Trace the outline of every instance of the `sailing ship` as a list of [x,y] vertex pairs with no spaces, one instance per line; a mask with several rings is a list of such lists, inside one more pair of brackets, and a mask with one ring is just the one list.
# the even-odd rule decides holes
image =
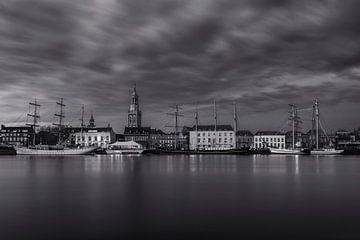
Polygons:
[[297,132],[299,122],[300,122],[298,115],[298,110],[296,106],[292,104],[290,105],[291,109],[291,115],[288,119],[292,121],[292,147],[290,148],[278,148],[268,147],[271,153],[276,154],[288,154],[299,155],[304,154],[304,150],[302,149],[296,148],[296,134],[298,131]]
[[[53,124],[59,128],[58,137],[58,145],[35,145],[36,135],[36,130],[35,132],[36,127],[39,127],[38,120],[40,117],[38,109],[40,108],[40,104],[36,101],[28,103],[35,108],[33,114],[28,113],[28,116],[33,118],[33,124],[26,124],[34,128],[33,135],[33,146],[23,147],[19,146],[15,147],[16,153],[19,155],[83,155],[92,153],[97,147],[88,147],[68,148],[61,144],[61,130],[63,126],[63,120],[65,116],[64,113],[64,109],[65,105],[62,98],[61,98],[60,102],[55,103],[60,106],[60,110],[59,114],[54,115],[59,118],[59,123]],[[83,128],[83,123],[82,126]]]
[[329,147],[319,148],[319,135],[320,119],[320,115],[319,111],[318,102],[316,99],[313,108],[313,122],[315,122],[316,130],[315,134],[316,148],[311,150],[310,153],[312,155],[336,155],[340,154],[344,152],[344,150],[338,150],[332,147]]

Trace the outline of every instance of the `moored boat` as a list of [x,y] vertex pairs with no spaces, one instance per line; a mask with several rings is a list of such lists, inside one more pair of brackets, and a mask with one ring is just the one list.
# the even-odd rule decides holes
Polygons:
[[313,108],[313,120],[315,121],[316,131],[315,139],[316,141],[316,148],[310,151],[311,156],[312,155],[336,155],[341,154],[345,151],[343,150],[338,150],[334,148],[330,147],[319,148],[319,134],[320,120],[320,116],[318,102],[316,99]]
[[[64,108],[65,106],[62,97],[60,102],[55,103],[60,106],[60,112],[54,115],[59,118],[59,122],[52,124],[58,127],[58,145],[35,145],[36,141],[36,130],[35,132],[36,127],[39,127],[38,123],[38,119],[40,118],[39,112],[40,104],[36,101],[28,103],[35,108],[33,114],[28,114],[28,116],[33,118],[33,123],[28,125],[34,129],[33,134],[32,146],[24,147],[16,146],[15,149],[17,155],[83,155],[92,153],[98,147],[88,147],[80,146],[76,148],[69,148],[64,146],[61,142],[61,129],[63,128]],[[82,115],[82,121],[81,130],[83,127],[83,112]]]
[[333,148],[325,148],[323,149],[315,149],[310,151],[310,154],[313,155],[336,155],[341,154],[345,151],[343,150],[337,150]]
[[287,119],[291,120],[292,124],[292,144],[291,148],[280,148],[268,147],[271,153],[274,154],[287,154],[300,155],[304,154],[304,151],[298,147],[301,147],[301,143],[300,142],[296,143],[297,139],[296,140],[296,135],[298,131],[299,126],[297,125],[301,122],[299,117],[298,114],[298,110],[296,106],[292,104],[290,104],[291,109],[290,113],[291,113],[290,117]]
[[269,149],[271,153],[276,154],[291,154],[300,155],[305,153],[300,149],[284,149],[272,148],[270,147]]
[[64,149],[58,148],[59,149],[48,147],[38,147],[34,146],[36,147],[28,147],[30,148],[22,147],[15,147],[16,153],[18,155],[82,155],[91,154],[96,148],[97,147],[92,147],[72,148],[62,148]]
[[105,150],[106,152],[106,154],[141,154],[144,150],[144,149],[141,144],[134,142],[136,141],[132,141],[122,142],[119,141],[117,142],[110,144],[109,148]]

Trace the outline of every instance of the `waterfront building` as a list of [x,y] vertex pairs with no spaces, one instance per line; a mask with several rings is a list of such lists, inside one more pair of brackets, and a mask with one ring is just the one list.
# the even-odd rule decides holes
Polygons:
[[108,148],[109,144],[115,141],[115,137],[116,137],[115,133],[109,123],[108,127],[96,127],[94,118],[92,113],[89,123],[88,127],[80,128],[82,127],[69,127],[64,129],[64,135],[68,136],[66,143],[68,145],[83,146],[87,147],[92,146],[103,148]]
[[150,142],[151,128],[149,127],[125,127],[124,132],[124,140],[127,141],[134,141],[140,144],[145,148],[149,148],[150,146]]
[[242,149],[249,148],[253,146],[254,135],[248,130],[238,130],[236,133],[236,148],[238,149]]
[[174,132],[172,133],[164,133],[163,131],[156,129],[152,129],[150,138],[151,138],[150,148],[157,149],[157,148],[166,149],[175,149],[175,147],[180,150],[188,150],[188,141],[187,136],[181,133],[177,133],[177,135],[176,136]]
[[259,131],[254,134],[254,148],[257,149],[263,149],[269,147],[284,149],[285,147],[285,134],[275,131]]
[[344,149],[348,152],[355,153],[356,150],[356,153],[360,152],[360,143],[359,132],[356,130],[353,131],[355,132],[351,132],[346,130],[339,130],[335,132],[336,143],[336,147],[339,149]]
[[189,132],[189,150],[225,150],[234,149],[236,146],[236,139],[235,132],[231,125],[200,125],[196,127],[194,126]]
[[33,128],[29,126],[10,126],[6,127],[5,125],[1,125],[0,136],[0,143],[3,144],[13,145],[20,146],[25,146],[32,145]]
[[141,113],[139,103],[139,97],[136,90],[136,86],[135,85],[133,91],[131,95],[129,108],[128,113],[128,122],[127,127],[134,128],[140,128],[141,126]]

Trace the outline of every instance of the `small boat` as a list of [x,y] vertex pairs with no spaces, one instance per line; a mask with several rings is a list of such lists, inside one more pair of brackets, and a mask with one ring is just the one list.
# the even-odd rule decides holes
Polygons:
[[336,155],[341,154],[345,151],[343,150],[337,150],[333,148],[325,148],[323,149],[315,149],[310,151],[310,154],[313,155]]
[[290,154],[301,155],[305,153],[300,149],[283,149],[273,148],[269,147],[270,152],[274,154]]
[[110,144],[109,148],[105,150],[106,152],[106,154],[141,154],[144,150],[144,149],[141,144],[134,142],[136,141],[131,141],[123,142],[117,141],[117,142]]

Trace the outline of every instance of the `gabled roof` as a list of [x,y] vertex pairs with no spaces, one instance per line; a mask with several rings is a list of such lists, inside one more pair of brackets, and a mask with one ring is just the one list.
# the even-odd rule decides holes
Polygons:
[[[197,127],[197,131],[215,131],[215,125],[198,125]],[[216,131],[233,131],[233,127],[230,125],[217,125],[216,127]],[[196,126],[193,126],[190,131],[194,131],[196,130]]]

